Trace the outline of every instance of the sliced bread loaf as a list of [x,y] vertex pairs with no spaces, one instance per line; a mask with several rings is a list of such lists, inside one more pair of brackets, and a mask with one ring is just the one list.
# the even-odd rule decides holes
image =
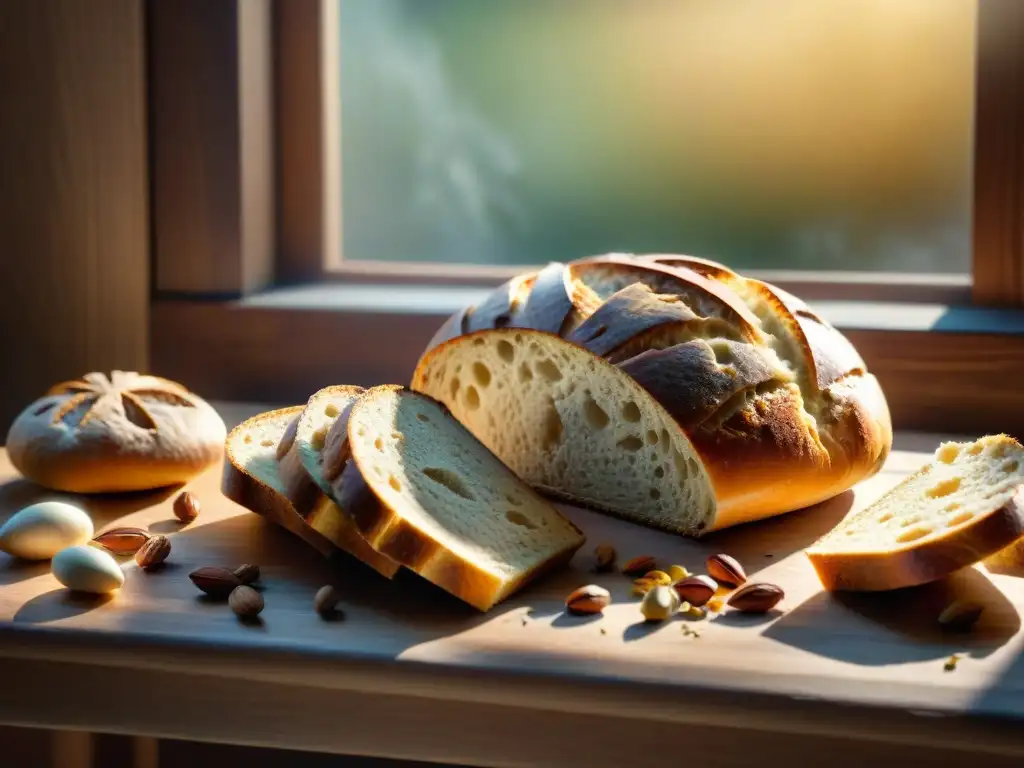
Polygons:
[[260,414],[241,423],[228,434],[225,444],[225,459],[221,486],[223,495],[247,509],[263,516],[293,533],[325,556],[331,556],[337,550],[325,537],[307,525],[286,496],[284,484],[278,472],[277,451],[282,438],[302,411],[303,406],[294,406]]
[[660,404],[625,372],[585,349],[551,334],[527,329],[509,328],[483,331],[453,339],[426,354],[414,373],[412,388],[436,398],[447,406],[455,417],[527,483],[540,490],[638,522],[674,532],[696,534],[715,528],[717,512],[715,489],[705,467],[683,430]]
[[372,389],[359,398],[352,409],[347,430],[352,457],[339,490],[369,545],[482,611],[489,609],[539,574],[567,562],[585,541],[583,534],[554,507],[525,484],[433,399],[408,390],[389,386]]
[[1024,532],[1024,446],[1006,435],[993,435],[968,443],[944,443],[937,449],[934,459],[862,511],[847,519],[807,550],[807,555],[826,589],[860,591],[890,590],[938,580],[963,567],[971,565],[1014,543]]
[[[362,537],[350,515],[337,505],[332,497],[331,480],[340,476],[348,457],[347,444],[332,452],[333,464],[329,466],[323,461],[329,433],[345,436],[348,416],[352,406],[364,389],[343,384],[320,389],[311,397],[281,441],[278,447],[279,472],[286,494],[298,513],[308,525],[341,549],[351,554],[387,578],[392,578],[400,567],[398,563],[375,551]],[[331,431],[337,421],[341,429]]]

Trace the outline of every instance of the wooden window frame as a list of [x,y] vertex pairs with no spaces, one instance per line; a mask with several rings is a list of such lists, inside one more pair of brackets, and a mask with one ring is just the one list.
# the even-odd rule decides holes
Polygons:
[[[386,298],[371,311],[340,302],[330,308],[302,299],[309,294],[294,290],[294,303],[253,301],[267,292],[312,283],[350,286],[493,286],[526,267],[349,261],[341,254],[340,100],[336,1],[328,0],[149,0],[148,17],[153,269],[151,365],[215,397],[293,402],[327,383],[405,381],[432,332],[455,307],[449,304],[414,311]],[[1024,436],[1024,334],[1019,334],[1024,298],[1024,6],[1015,0],[978,0],[972,277],[828,272],[764,271],[757,274],[813,302],[846,302],[840,327],[852,339],[886,390],[897,428],[973,432],[998,429]],[[936,312],[898,312],[907,304]]]

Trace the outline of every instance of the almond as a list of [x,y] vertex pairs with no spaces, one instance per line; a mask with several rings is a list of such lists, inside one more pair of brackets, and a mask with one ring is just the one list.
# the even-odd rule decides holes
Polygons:
[[595,549],[595,570],[598,572],[607,572],[614,568],[617,556],[616,549],[611,545],[606,543],[598,545]]
[[210,596],[218,598],[227,598],[235,588],[242,585],[240,579],[233,573],[225,568],[217,567],[202,567],[189,574],[189,577],[198,589]]
[[264,607],[264,599],[258,591],[246,585],[240,585],[231,592],[228,599],[229,605],[236,615],[244,619],[250,619],[259,615]]
[[314,610],[322,616],[327,616],[336,612],[337,605],[340,601],[341,596],[337,589],[331,585],[325,585],[318,590],[314,598]]
[[687,578],[675,584],[674,587],[681,600],[697,607],[703,606],[711,600],[718,588],[717,582],[708,575],[699,575]]
[[566,598],[565,603],[567,612],[579,615],[589,615],[601,613],[611,602],[611,596],[608,590],[596,585],[587,585],[574,591]]
[[200,504],[198,498],[189,491],[185,491],[177,496],[173,504],[173,511],[176,517],[183,523],[189,523],[193,521],[198,517],[200,510]]
[[709,575],[719,583],[730,588],[734,588],[746,582],[747,578],[744,568],[736,559],[726,554],[717,554],[708,558],[706,565]]
[[633,558],[623,565],[621,570],[623,574],[631,576],[638,577],[651,571],[656,569],[657,563],[655,557],[646,555]]
[[136,563],[143,569],[150,569],[166,560],[171,551],[171,544],[168,538],[162,535],[155,535],[150,537],[136,553],[135,558]]
[[151,534],[142,528],[132,527],[122,527],[109,530],[95,537],[94,541],[112,553],[120,555],[133,555],[150,539]]
[[253,564],[245,564],[235,569],[233,573],[239,580],[243,584],[248,585],[258,580],[260,576],[260,570],[258,566]]
[[775,607],[784,598],[784,591],[779,587],[769,583],[753,583],[745,586],[735,592],[729,597],[727,604],[738,611],[750,613],[764,613]]

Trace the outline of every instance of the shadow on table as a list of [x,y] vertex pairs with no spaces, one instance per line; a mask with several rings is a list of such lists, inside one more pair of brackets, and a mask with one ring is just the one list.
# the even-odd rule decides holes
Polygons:
[[[1017,610],[988,578],[975,568],[966,568],[941,581],[916,587],[881,593],[818,593],[802,604],[790,610],[763,632],[765,637],[820,655],[859,665],[876,666],[939,659],[958,652],[978,659],[987,656],[1009,641],[1020,629],[1021,621]],[[963,633],[941,628],[936,618],[953,600],[969,600],[984,605],[984,612],[971,632]]]
[[710,552],[726,552],[737,558],[746,568],[748,575],[754,575],[759,569],[808,547],[841,522],[852,509],[855,499],[855,491],[849,490],[817,505],[773,518],[738,526],[710,534],[701,539],[701,544]]
[[81,593],[75,593],[63,588],[58,588],[34,597],[21,606],[13,617],[14,623],[47,623],[77,616],[103,606],[115,598],[112,594],[100,595],[92,595]]

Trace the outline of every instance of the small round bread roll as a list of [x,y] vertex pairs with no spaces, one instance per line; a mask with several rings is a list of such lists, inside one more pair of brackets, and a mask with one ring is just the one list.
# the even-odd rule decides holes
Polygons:
[[23,411],[15,420],[8,433],[6,447],[12,464],[27,478],[49,489],[78,493],[124,492],[158,488],[183,483],[220,460],[226,435],[225,423],[209,404],[179,384],[162,378],[130,372],[114,371],[109,377],[102,373],[89,373],[80,380],[60,383]]

